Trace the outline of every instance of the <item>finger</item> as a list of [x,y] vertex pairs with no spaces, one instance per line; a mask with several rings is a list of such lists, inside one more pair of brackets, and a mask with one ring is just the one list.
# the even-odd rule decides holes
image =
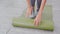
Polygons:
[[27,18],[29,14],[29,13],[27,11],[26,16]]
[[25,17],[28,17],[28,15],[27,13]]
[[38,22],[37,20],[35,26],[38,26]]
[[29,12],[29,15],[33,14],[31,13],[33,12]]
[[38,21],[34,21],[34,25],[37,26],[38,26]]
[[34,25],[36,25],[36,21],[34,19]]

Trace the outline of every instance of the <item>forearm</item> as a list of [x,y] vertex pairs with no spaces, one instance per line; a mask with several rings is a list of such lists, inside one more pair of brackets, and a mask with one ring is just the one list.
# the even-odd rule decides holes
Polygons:
[[26,0],[27,2],[27,6],[30,7],[31,7],[30,2],[30,0]]
[[40,17],[41,17],[44,7],[46,3],[46,0],[42,0],[42,1],[39,11],[37,16]]

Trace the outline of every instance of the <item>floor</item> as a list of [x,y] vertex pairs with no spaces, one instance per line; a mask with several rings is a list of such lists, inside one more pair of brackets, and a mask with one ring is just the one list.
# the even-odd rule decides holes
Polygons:
[[60,34],[60,0],[47,0],[47,4],[49,4],[53,6],[53,14],[54,26],[54,31],[53,32],[49,31],[40,30],[32,29],[22,28],[18,28],[14,27],[10,24],[12,24],[12,18],[14,17],[18,17],[22,14],[24,9],[27,7],[26,4],[26,0],[0,0],[0,34]]

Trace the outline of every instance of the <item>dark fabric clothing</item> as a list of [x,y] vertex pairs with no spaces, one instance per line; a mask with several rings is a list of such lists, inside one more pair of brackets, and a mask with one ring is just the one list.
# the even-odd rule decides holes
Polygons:
[[[37,0],[37,8],[38,8],[37,11],[39,11],[41,4],[42,0]],[[31,6],[34,7],[35,6],[35,2],[36,0],[31,0]]]

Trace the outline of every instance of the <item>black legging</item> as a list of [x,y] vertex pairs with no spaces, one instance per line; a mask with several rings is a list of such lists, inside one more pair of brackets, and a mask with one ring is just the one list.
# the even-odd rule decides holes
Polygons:
[[[42,0],[37,0],[37,7],[37,11],[39,11]],[[35,2],[36,0],[31,0],[31,6],[34,7],[35,6]]]

